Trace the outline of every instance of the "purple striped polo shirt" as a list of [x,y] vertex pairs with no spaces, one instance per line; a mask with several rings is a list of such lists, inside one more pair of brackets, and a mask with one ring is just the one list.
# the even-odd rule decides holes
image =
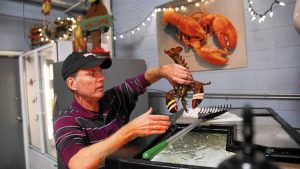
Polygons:
[[74,99],[71,105],[66,109],[57,113],[54,118],[54,131],[56,147],[61,158],[66,168],[70,158],[82,148],[102,140],[108,137],[129,121],[129,117],[136,104],[139,95],[144,93],[146,89],[150,84],[145,78],[144,73],[132,78],[128,79],[124,82],[106,91],[103,97],[99,100],[100,108],[99,112],[93,112],[84,108]]

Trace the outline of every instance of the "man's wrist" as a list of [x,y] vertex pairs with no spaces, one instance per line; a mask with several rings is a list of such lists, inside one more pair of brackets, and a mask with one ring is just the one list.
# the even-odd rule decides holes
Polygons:
[[163,78],[164,77],[163,72],[163,65],[162,65],[158,67],[157,72],[157,77],[159,78]]

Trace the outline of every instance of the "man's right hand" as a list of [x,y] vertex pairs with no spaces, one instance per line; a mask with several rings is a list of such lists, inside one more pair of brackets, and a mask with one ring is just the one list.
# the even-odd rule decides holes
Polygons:
[[152,108],[150,107],[148,111],[134,119],[125,126],[132,132],[132,133],[135,137],[140,136],[146,136],[154,134],[161,134],[165,132],[169,127],[171,123],[170,122],[169,116],[165,115],[152,115]]

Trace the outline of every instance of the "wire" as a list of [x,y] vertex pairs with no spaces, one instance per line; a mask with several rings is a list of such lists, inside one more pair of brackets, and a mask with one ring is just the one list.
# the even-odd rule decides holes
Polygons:
[[25,26],[25,5],[24,0],[22,0],[22,19],[23,29],[23,33],[24,39],[26,43],[28,46],[29,48],[30,46],[30,45],[26,37]]
[[150,91],[155,91],[161,93],[167,93],[167,92],[162,90],[156,89],[147,89]]
[[255,16],[259,16],[259,18],[258,22],[260,23],[264,21],[267,14],[269,13],[270,17],[273,17],[273,7],[275,4],[279,4],[281,6],[285,6],[285,3],[281,2],[277,0],[274,0],[273,3],[272,2],[270,6],[265,12],[261,13],[260,13],[254,10],[253,6],[253,2],[252,0],[248,0],[249,7],[248,10],[250,13],[252,17],[252,19],[250,20],[254,21],[257,17]]

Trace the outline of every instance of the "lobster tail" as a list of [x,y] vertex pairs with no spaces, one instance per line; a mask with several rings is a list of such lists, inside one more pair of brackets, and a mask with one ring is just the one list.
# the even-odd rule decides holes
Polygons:
[[175,47],[177,48],[172,48],[169,50],[164,50],[165,54],[167,54],[175,63],[183,66],[187,68],[188,68],[187,63],[185,60],[181,55],[179,55],[182,50],[182,48],[180,47]]
[[164,12],[163,13],[163,18],[162,20],[164,24],[170,24],[177,27],[180,31],[186,35],[193,37],[198,37],[202,39],[205,39],[205,32],[201,26],[193,19],[189,16],[181,15],[173,11],[166,11]]

